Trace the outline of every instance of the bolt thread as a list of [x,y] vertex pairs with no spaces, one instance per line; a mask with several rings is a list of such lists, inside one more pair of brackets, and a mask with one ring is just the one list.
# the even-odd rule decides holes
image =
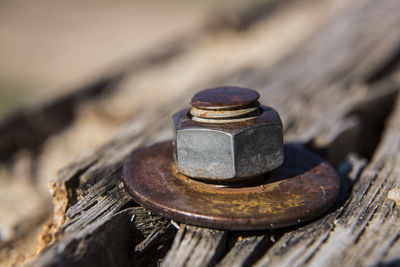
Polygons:
[[189,115],[193,121],[208,123],[229,123],[246,121],[258,117],[262,112],[259,106],[259,102],[256,100],[259,98],[259,94],[255,91],[247,88],[233,87],[221,87],[208,89],[201,91],[194,95],[191,101],[192,107]]
[[261,113],[258,102],[257,101],[257,105],[244,107],[245,108],[222,110],[216,110],[204,109],[193,107],[190,111],[191,119],[198,122],[209,123],[227,123],[240,122],[250,120],[258,117]]

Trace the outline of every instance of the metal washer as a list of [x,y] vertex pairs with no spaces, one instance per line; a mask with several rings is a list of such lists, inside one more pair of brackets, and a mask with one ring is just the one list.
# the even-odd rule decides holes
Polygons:
[[137,151],[126,161],[123,167],[123,179],[125,186],[136,202],[152,211],[179,222],[213,228],[232,230],[258,230],[284,227],[306,222],[324,213],[334,204],[339,190],[340,180],[333,168],[324,160],[312,153],[294,145],[285,146],[285,163],[280,167],[273,171],[260,182],[240,187],[222,187],[197,181],[177,173],[174,158],[174,147],[172,141],[166,141]]

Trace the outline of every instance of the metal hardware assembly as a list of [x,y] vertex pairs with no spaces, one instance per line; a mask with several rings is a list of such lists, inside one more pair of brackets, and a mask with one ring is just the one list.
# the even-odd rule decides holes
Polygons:
[[215,228],[235,230],[261,230],[288,226],[308,221],[324,213],[334,204],[339,188],[339,179],[336,173],[328,163],[314,154],[298,146],[288,145],[284,147],[282,139],[282,124],[277,112],[271,108],[259,105],[257,92],[251,89],[232,87],[222,87],[201,91],[192,98],[192,108],[182,110],[173,116],[176,130],[176,140],[159,143],[135,152],[125,163],[123,169],[123,177],[125,186],[136,201],[145,207],[168,218],[181,222]]
[[196,94],[192,99],[191,103],[193,107],[190,111],[191,119],[195,121],[207,123],[229,123],[245,121],[258,117],[261,113],[257,99],[259,98],[259,94],[255,91],[251,89],[235,87],[221,87],[217,88],[207,89]]
[[193,178],[219,183],[230,183],[236,181],[251,179],[279,167],[283,162],[283,134],[282,123],[278,113],[270,107],[260,106],[258,100],[259,94],[251,89],[235,87],[220,87],[201,91],[192,98],[192,108],[179,111],[173,116],[176,132],[176,151],[178,172]]

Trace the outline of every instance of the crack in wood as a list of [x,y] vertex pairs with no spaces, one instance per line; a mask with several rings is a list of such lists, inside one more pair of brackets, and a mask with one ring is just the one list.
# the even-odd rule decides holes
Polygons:
[[[55,206],[59,205],[54,217],[54,243],[43,251],[33,262],[33,266],[67,265],[90,266],[127,265],[198,266],[248,266],[254,264],[258,266],[304,266],[382,265],[399,263],[400,243],[399,211],[397,205],[385,198],[389,189],[399,185],[398,159],[400,154],[398,140],[400,113],[398,98],[399,83],[389,80],[397,71],[399,47],[397,38],[385,39],[387,35],[396,34],[400,24],[400,17],[390,10],[400,10],[400,3],[395,0],[366,0],[352,3],[334,16],[311,38],[285,58],[273,65],[257,63],[253,66],[242,66],[228,75],[221,73],[203,83],[215,84],[215,77],[220,77],[219,83],[242,84],[258,89],[264,97],[265,103],[277,107],[285,123],[285,140],[305,145],[324,156],[337,166],[342,180],[341,194],[335,206],[325,215],[310,223],[271,232],[235,233],[182,225],[176,234],[172,222],[136,206],[121,185],[121,166],[126,157],[134,150],[158,138],[166,127],[167,114],[172,113],[183,99],[190,99],[191,89],[177,95],[173,104],[161,107],[151,106],[152,112],[135,115],[133,122],[108,144],[85,158],[61,171],[53,186]],[[134,64],[130,62],[121,68],[125,70],[121,81],[134,77],[137,70],[152,69],[156,65],[163,70],[169,64],[176,64],[178,72],[187,67],[182,60],[199,51],[191,46],[203,37],[185,39],[177,47],[167,47],[163,53],[146,57]],[[51,134],[56,134],[56,127],[41,135],[39,144]],[[113,82],[108,89],[117,95],[119,85]],[[66,108],[69,113],[75,108],[67,104]],[[238,35],[255,29],[247,28]],[[248,47],[244,37],[241,45]],[[93,96],[89,95],[84,101],[90,101]],[[390,114],[390,122],[383,128]],[[25,129],[26,122],[17,129]]]

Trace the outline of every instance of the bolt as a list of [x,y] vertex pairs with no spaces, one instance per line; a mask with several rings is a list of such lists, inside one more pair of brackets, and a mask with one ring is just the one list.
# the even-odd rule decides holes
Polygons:
[[237,87],[220,87],[218,88],[206,89],[194,95],[191,101],[192,108],[191,108],[190,112],[192,120],[199,122],[210,123],[231,123],[244,121],[256,118],[261,114],[258,101],[259,95],[255,90]]
[[219,87],[201,91],[194,95],[191,101],[192,108],[182,110],[174,115],[174,121],[176,132],[176,159],[178,172],[193,178],[220,183],[228,183],[247,179],[259,176],[280,166],[283,162],[283,133],[281,120],[278,113],[272,108],[260,105],[258,101],[260,95],[255,90],[237,87]]
[[[305,222],[317,217],[327,211],[334,203],[339,192],[340,180],[333,168],[325,161],[318,156],[296,145],[287,145],[283,149],[282,124],[277,112],[269,107],[263,106],[258,103],[259,94],[254,90],[236,87],[220,87],[199,92],[191,100],[192,107],[179,111],[174,117],[176,132],[175,142],[170,140],[137,150],[128,158],[123,167],[123,177],[124,185],[135,201],[151,211],[176,221],[201,226],[232,230],[259,230],[285,227]],[[268,176],[259,176],[271,170]],[[283,162],[285,152],[285,161],[280,168],[276,168]],[[388,194],[392,198],[397,194]]]

